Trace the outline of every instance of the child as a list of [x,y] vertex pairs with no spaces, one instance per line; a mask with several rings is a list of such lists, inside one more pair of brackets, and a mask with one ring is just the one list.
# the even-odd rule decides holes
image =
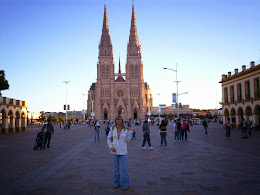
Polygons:
[[108,123],[106,130],[105,128],[106,134],[106,136],[108,136],[110,129],[109,125]]
[[136,139],[136,132],[137,131],[133,130],[133,135],[132,140],[135,139]]

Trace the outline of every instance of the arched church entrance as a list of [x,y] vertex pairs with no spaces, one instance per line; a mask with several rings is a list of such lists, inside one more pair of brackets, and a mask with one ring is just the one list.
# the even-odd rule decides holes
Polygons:
[[104,120],[107,120],[108,119],[108,115],[107,110],[104,110]]
[[134,120],[137,120],[137,111],[138,110],[134,109]]
[[116,114],[121,115],[123,114],[123,110],[121,106],[118,110],[118,113]]

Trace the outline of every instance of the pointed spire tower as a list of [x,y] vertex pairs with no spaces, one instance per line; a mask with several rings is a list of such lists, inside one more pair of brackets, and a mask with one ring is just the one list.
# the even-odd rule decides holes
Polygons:
[[111,42],[110,37],[108,24],[107,11],[106,2],[105,0],[104,12],[103,25],[101,39],[99,46],[99,56],[111,56],[113,55],[113,51]]
[[141,56],[141,45],[140,45],[138,36],[137,31],[135,15],[134,6],[134,0],[132,6],[132,11],[131,26],[130,31],[129,40],[127,48],[127,55],[130,56]]
[[120,56],[119,59],[119,70],[118,75],[121,76],[121,69],[120,60]]
[[119,58],[119,67],[118,76],[116,80],[116,82],[124,82],[125,80],[122,75],[121,70],[120,57]]

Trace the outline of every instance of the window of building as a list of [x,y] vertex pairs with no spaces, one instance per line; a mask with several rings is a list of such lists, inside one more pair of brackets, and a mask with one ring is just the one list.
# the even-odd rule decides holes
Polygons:
[[228,88],[226,88],[228,87],[224,88],[224,103],[227,104],[228,102]]
[[105,68],[103,64],[102,69],[102,79],[105,79]]
[[245,98],[246,100],[250,100],[250,81],[245,81]]
[[237,101],[242,101],[242,90],[241,83],[237,84]]
[[230,102],[234,102],[234,86],[230,86]]
[[136,66],[135,69],[135,79],[138,79],[138,66]]
[[131,66],[130,68],[130,72],[131,76],[130,74],[132,80],[134,77],[134,73],[133,66]]
[[259,82],[259,78],[255,78],[254,81],[254,93],[255,99],[258,98],[260,98],[260,93]]
[[109,68],[108,65],[106,71],[107,75],[106,73],[106,77],[108,80],[110,75],[109,71]]

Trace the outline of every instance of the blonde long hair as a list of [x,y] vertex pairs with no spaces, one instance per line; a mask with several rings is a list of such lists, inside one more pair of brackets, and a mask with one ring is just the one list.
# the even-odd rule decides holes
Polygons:
[[124,121],[122,116],[118,115],[115,120],[115,124],[113,126],[113,130],[115,128],[117,124],[116,125],[116,120],[119,119],[123,120],[122,121],[122,127],[125,131],[125,126]]

